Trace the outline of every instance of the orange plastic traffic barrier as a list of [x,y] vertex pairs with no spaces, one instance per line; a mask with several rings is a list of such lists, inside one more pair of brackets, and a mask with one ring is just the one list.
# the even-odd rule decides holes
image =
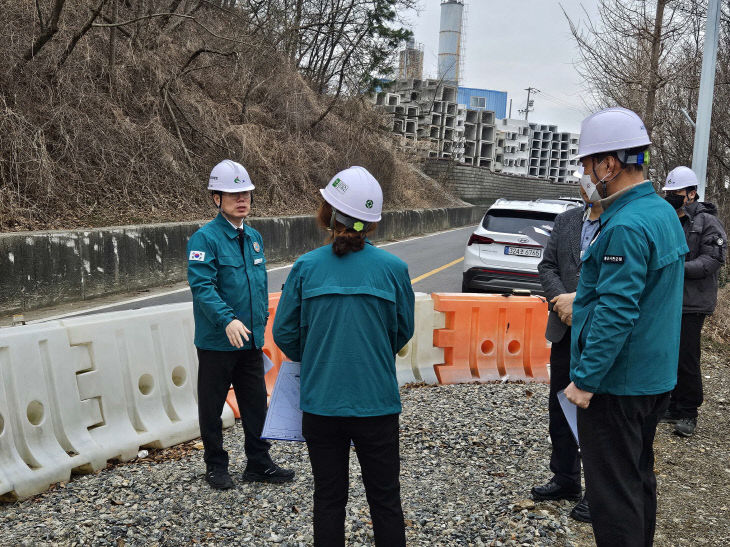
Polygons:
[[234,391],[232,387],[231,387],[226,398],[226,402],[233,412],[235,418],[239,419],[241,417]]
[[273,337],[273,326],[277,307],[281,296],[281,292],[269,294],[269,302],[268,306],[269,316],[265,331],[265,342],[263,351],[275,365],[265,376],[268,396],[271,396],[276,379],[282,363],[288,359],[281,350],[275,345]]
[[544,336],[548,315],[547,300],[536,296],[507,296],[487,294],[433,293],[434,309],[445,313],[445,329],[434,329],[434,346],[444,348],[444,363],[434,366],[440,384],[493,381],[502,379],[549,382],[548,367],[550,352],[549,346]]
[[[270,315],[265,330],[265,344],[262,351],[269,357],[275,366],[266,374],[265,378],[268,396],[270,397],[280,368],[283,361],[287,360],[286,356],[275,344],[273,340],[273,325],[276,311],[281,296],[281,292],[269,294],[268,310]],[[227,396],[226,401],[229,406],[233,411],[235,417],[240,419],[240,414],[237,402],[233,388],[230,388]]]

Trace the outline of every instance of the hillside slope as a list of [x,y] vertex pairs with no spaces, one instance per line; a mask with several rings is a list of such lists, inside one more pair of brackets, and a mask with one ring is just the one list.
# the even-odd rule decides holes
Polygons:
[[[360,98],[334,100],[327,94],[317,94],[258,26],[242,10],[224,11],[209,2],[199,2],[192,17],[179,17],[190,2],[172,1],[170,7],[157,1],[89,0],[68,1],[58,19],[58,32],[52,34],[54,0],[40,1],[40,19],[33,0],[0,0],[0,36],[0,157],[0,231],[71,228],[149,222],[189,220],[208,217],[212,209],[205,187],[210,168],[223,158],[233,158],[246,165],[256,186],[255,215],[310,213],[316,206],[320,189],[338,169],[360,164],[371,170],[384,186],[386,209],[454,205],[460,202],[444,188],[418,175],[380,128],[383,120]],[[84,25],[93,20],[93,25],[135,21],[115,28]],[[177,16],[154,16],[175,6]],[[37,47],[50,32],[50,40]]]

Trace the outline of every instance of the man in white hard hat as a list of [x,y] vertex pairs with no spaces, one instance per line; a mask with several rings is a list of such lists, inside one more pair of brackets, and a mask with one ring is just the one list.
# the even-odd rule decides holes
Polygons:
[[586,173],[580,181],[590,201],[600,201],[604,209],[597,232],[582,256],[580,277],[573,305],[570,380],[564,394],[578,406],[578,431],[588,500],[596,543],[601,547],[652,545],[656,516],[656,482],[653,469],[653,442],[658,420],[668,407],[669,395],[676,382],[676,365],[679,348],[684,257],[688,249],[675,211],[654,190],[651,182],[643,178],[643,166],[647,159],[650,139],[639,116],[624,108],[608,108],[583,120],[578,154]]
[[208,187],[219,213],[215,219],[202,227],[192,235],[188,243],[188,279],[192,294],[195,325],[195,343],[199,360],[198,387],[199,420],[206,464],[206,480],[214,489],[228,489],[234,486],[228,470],[228,453],[223,449],[222,426],[220,417],[230,385],[233,384],[245,435],[246,469],[242,477],[244,481],[283,483],[293,479],[295,472],[276,466],[269,455],[270,444],[260,438],[266,415],[267,401],[262,350],[268,313],[268,286],[262,236],[243,222],[250,212],[254,187],[245,168],[237,162],[225,160],[215,166],[210,175]]
[[703,392],[700,362],[701,352],[700,343],[701,331],[705,318],[713,312],[717,303],[718,277],[719,271],[726,258],[726,231],[717,216],[717,207],[711,203],[697,201],[697,176],[689,167],[678,166],[669,173],[664,188],[665,198],[676,211],[682,225],[689,249],[684,268],[684,287],[677,384],[672,393],[668,410],[661,421],[674,424],[674,433],[686,437],[693,435],[697,424],[698,410],[703,401]]
[[[581,497],[581,470],[578,446],[558,400],[558,393],[569,385],[571,342],[572,309],[579,277],[581,258],[598,230],[602,209],[600,202],[590,203],[582,187],[580,191],[586,205],[584,209],[573,208],[557,216],[538,269],[541,284],[551,307],[546,330],[545,337],[552,343],[550,357],[550,387],[548,404],[549,416],[549,432],[551,443],[551,454],[549,466],[554,476],[546,483],[531,489],[531,496],[537,501],[566,499],[580,501],[571,509],[570,516],[578,521],[591,522],[590,510],[585,497]],[[582,167],[575,174],[579,180],[583,173]]]

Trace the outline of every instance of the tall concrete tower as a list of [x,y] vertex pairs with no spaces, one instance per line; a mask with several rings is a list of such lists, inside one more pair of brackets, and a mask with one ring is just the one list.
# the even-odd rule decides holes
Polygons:
[[464,10],[464,0],[441,0],[439,45],[438,62],[438,78],[444,81],[458,82],[460,74],[460,53],[462,38],[462,29]]

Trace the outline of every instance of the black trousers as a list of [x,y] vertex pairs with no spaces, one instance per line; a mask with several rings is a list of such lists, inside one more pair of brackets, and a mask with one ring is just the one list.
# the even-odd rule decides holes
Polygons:
[[559,342],[552,344],[550,359],[550,386],[548,407],[549,413],[549,431],[552,447],[550,462],[550,468],[554,475],[554,480],[562,486],[570,488],[574,486],[580,488],[580,463],[578,447],[558,400],[557,393],[569,385],[571,333],[570,327]]
[[261,350],[218,351],[197,349],[199,362],[198,379],[198,405],[201,436],[204,447],[204,459],[208,467],[228,469],[228,454],[223,448],[222,423],[220,418],[229,388],[233,383],[245,436],[245,451],[247,459],[247,468],[258,471],[268,469],[273,463],[268,453],[270,443],[260,438],[267,413],[267,396]]
[[591,511],[594,535],[598,547],[615,547],[652,546],[656,521],[656,486],[653,445],[658,420],[666,410],[669,400],[669,392],[658,395],[630,396],[619,396],[607,394],[597,394],[592,397],[588,409],[578,409],[578,428],[586,486],[586,495]]
[[677,384],[671,395],[669,410],[674,417],[681,418],[697,418],[698,410],[703,401],[703,392],[701,368],[700,364],[701,350],[700,342],[702,328],[707,315],[698,313],[686,313],[682,315],[678,369]]
[[310,458],[314,480],[314,545],[318,547],[345,546],[345,511],[348,498],[350,441],[352,441],[361,467],[363,481],[373,523],[375,544],[386,547],[405,546],[405,528],[400,496],[399,414],[359,418],[321,416],[304,412],[302,426]]

